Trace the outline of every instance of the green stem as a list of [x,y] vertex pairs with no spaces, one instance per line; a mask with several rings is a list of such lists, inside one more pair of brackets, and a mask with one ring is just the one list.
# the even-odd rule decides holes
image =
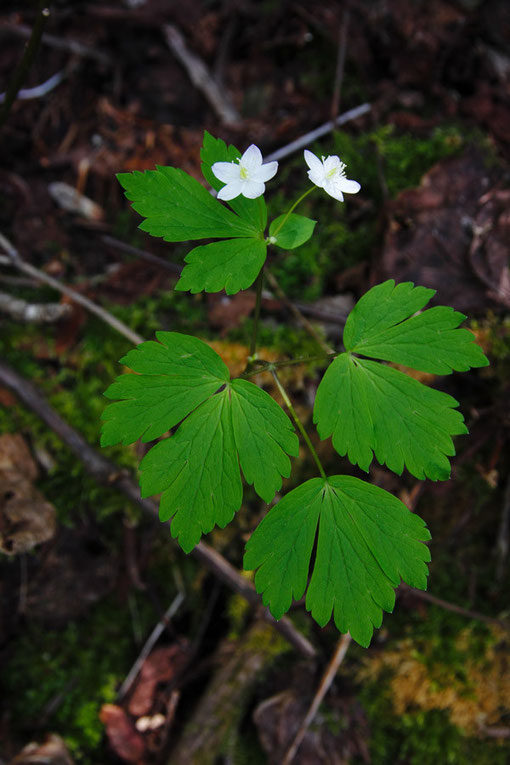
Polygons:
[[315,449],[311,441],[288,396],[277,375],[276,371],[273,368],[271,371],[280,393],[296,425],[307,445],[320,473],[321,477],[325,480],[328,479]]
[[249,359],[251,361],[255,360],[256,356],[257,340],[261,306],[264,271],[264,266],[262,266],[256,281],[256,299],[254,315],[254,320],[252,336],[250,344]]
[[297,206],[311,193],[318,187],[313,186],[302,194],[297,200],[290,208],[281,222],[277,228],[272,234],[275,238],[279,232],[285,224],[288,218]]
[[15,70],[12,78],[7,90],[3,107],[0,112],[0,128],[2,128],[8,117],[12,106],[21,87],[29,71],[38,50],[43,31],[50,14],[49,9],[45,7],[45,0],[40,0],[38,10],[38,14],[29,40],[25,48],[23,55],[19,64]]
[[263,204],[264,204],[263,200],[263,196],[259,196],[261,197],[258,197],[258,204],[260,216],[260,224],[262,235],[264,232],[264,217]]
[[271,372],[275,369],[293,365],[309,363],[315,361],[332,360],[338,356],[340,352],[332,352],[303,357],[300,357],[293,359],[274,362],[261,362],[259,368],[244,372],[239,376],[242,378],[248,378],[266,372]]

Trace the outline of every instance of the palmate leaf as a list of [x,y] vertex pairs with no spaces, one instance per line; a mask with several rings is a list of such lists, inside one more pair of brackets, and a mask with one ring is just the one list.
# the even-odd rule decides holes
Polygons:
[[306,599],[306,606],[320,626],[327,624],[332,614],[337,628],[342,632],[349,631],[354,639],[363,646],[369,646],[374,627],[381,627],[383,609],[391,613],[395,602],[394,588],[403,580],[411,586],[426,590],[429,550],[423,543],[430,535],[422,519],[412,513],[396,498],[384,490],[350,476],[334,476],[326,479],[316,478],[308,481],[286,495],[264,518],[247,542],[244,565],[247,570],[258,569],[255,578],[256,588],[276,619],[280,619],[293,602],[304,595],[310,571],[311,554],[319,525],[316,554]]
[[141,463],[141,484],[143,496],[161,493],[160,516],[163,521],[173,518],[171,531],[187,553],[193,548],[202,534],[210,531],[215,524],[226,526],[242,502],[241,468],[247,481],[266,502],[270,501],[291,469],[289,457],[298,453],[298,438],[288,417],[268,394],[246,380],[230,380],[228,370],[221,358],[206,344],[196,338],[172,332],[157,332],[158,342],[144,342],[121,360],[138,374],[124,374],[115,381],[105,393],[110,398],[124,399],[106,406],[101,444],[131,443],[139,438],[145,441],[153,440],[181,422],[175,433],[152,448]]
[[121,362],[138,374],[123,374],[103,394],[110,399],[123,399],[106,407],[103,418],[101,445],[106,446],[120,443],[129,444],[141,438],[144,443],[158,438],[173,427],[229,380],[229,370],[219,356],[205,343],[194,337],[173,332],[158,331],[155,336],[159,342],[150,341],[143,343],[122,358]]
[[240,217],[219,202],[197,181],[181,169],[160,166],[154,171],[119,173],[117,177],[132,205],[133,209],[145,218],[139,228],[154,236],[160,237],[169,242],[174,242],[210,238],[254,237],[258,235],[258,229],[250,222]]
[[380,363],[359,358],[355,354],[388,360],[427,372],[446,374],[454,369],[461,370],[488,365],[488,361],[468,330],[455,328],[466,317],[446,307],[431,308],[416,316],[409,317],[426,304],[435,292],[407,283],[397,285],[391,280],[371,289],[358,303],[349,316],[344,331],[344,343],[347,350],[332,362],[319,386],[314,407],[314,420],[322,439],[333,435],[333,445],[340,455],[347,455],[350,461],[367,471],[374,456],[399,475],[405,466],[416,477],[443,481],[451,475],[448,457],[456,454],[451,436],[467,432],[462,415],[454,409],[459,403],[449,395],[428,387],[403,373]]
[[202,291],[214,293],[224,289],[227,295],[236,293],[243,289],[247,289],[255,280],[266,259],[267,251],[267,246],[265,241],[258,239],[233,239],[196,247],[184,258],[187,264],[184,268],[180,278],[175,286],[176,290],[185,291],[189,290],[192,294]]

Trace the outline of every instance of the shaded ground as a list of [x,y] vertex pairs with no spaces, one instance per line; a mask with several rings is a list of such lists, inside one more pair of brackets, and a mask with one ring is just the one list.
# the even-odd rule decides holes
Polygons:
[[[199,177],[199,151],[204,129],[244,148],[255,141],[266,155],[330,119],[334,106],[343,111],[369,102],[370,112],[311,146],[319,154],[339,154],[363,189],[343,207],[327,197],[306,200],[301,211],[320,221],[316,238],[296,251],[272,256],[269,266],[281,287],[332,344],[339,343],[342,322],[351,305],[372,284],[389,277],[436,288],[436,302],[463,310],[491,360],[490,369],[431,381],[459,399],[471,436],[459,440],[453,478],[448,483],[417,485],[408,474],[399,479],[376,467],[371,480],[397,494],[426,520],[433,534],[430,587],[435,603],[404,588],[368,652],[352,646],[296,757],[296,763],[507,763],[510,732],[510,676],[507,628],[508,603],[510,487],[508,473],[510,170],[510,9],[503,0],[445,2],[199,2],[148,2],[56,2],[45,30],[48,35],[23,87],[33,88],[61,71],[62,82],[41,98],[16,101],[2,130],[0,156],[0,228],[27,262],[78,290],[147,338],[160,328],[193,333],[211,342],[233,371],[243,369],[250,335],[253,294],[188,296],[171,290],[187,247],[162,243],[141,233],[114,177],[120,171],[174,164]],[[210,571],[178,550],[162,529],[114,487],[101,487],[53,431],[0,382],[0,526],[2,707],[0,714],[0,761],[9,762],[28,741],[59,735],[48,743],[50,762],[280,762],[305,714],[339,636],[332,625],[320,631],[300,604],[291,613],[292,621],[317,650],[316,659],[307,659],[258,618],[258,612]],[[96,448],[104,392],[130,343],[96,317],[19,271],[1,264],[0,292],[32,304],[59,303],[60,319],[34,326],[9,309],[0,314],[0,358],[37,386],[63,418]],[[277,295],[266,294],[261,340],[271,358],[316,352],[316,344]],[[5,91],[23,49],[23,26],[31,27],[36,15],[22,2],[0,10],[0,91]],[[235,566],[240,566],[244,541],[266,509],[249,489],[242,510],[230,528],[212,533],[208,541]],[[225,103],[212,105],[168,46],[168,23],[180,32],[187,48],[206,64],[233,111],[225,123]],[[300,152],[283,160],[269,199],[270,213],[279,214],[305,185]],[[295,367],[285,378],[302,416],[308,419],[322,369]],[[147,639],[173,602],[177,607],[130,688],[122,686]],[[134,475],[141,452],[138,446],[108,450],[107,456]],[[347,22],[345,69],[338,100],[334,86],[340,38]],[[301,455],[286,489],[314,474],[308,456]],[[317,445],[325,465],[352,472],[325,441]],[[69,209],[69,191],[67,184],[94,202]],[[448,604],[489,617],[489,621],[452,612]],[[26,754],[15,762],[41,762],[41,754]],[[146,260],[147,251],[164,259],[167,266]]]

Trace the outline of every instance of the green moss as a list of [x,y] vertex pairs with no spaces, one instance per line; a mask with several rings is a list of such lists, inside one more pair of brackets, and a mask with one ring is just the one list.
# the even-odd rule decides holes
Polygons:
[[[375,683],[367,683],[361,690],[359,698],[368,717],[371,731],[369,746],[372,765],[393,765],[398,762],[404,762],[410,765],[434,765],[438,763],[449,765],[505,765],[508,753],[507,748],[496,742],[464,736],[461,730],[450,722],[448,713],[442,710],[417,710],[400,715],[394,714],[388,685],[380,679]],[[355,760],[352,765],[361,765],[360,761]]]
[[[77,763],[92,764],[104,759],[100,756],[104,729],[98,715],[101,705],[115,702],[117,689],[127,673],[136,655],[132,637],[133,631],[129,610],[110,598],[94,608],[89,616],[77,622],[70,622],[64,629],[44,631],[35,626],[27,628],[17,641],[11,656],[2,672],[3,692],[4,698],[8,698],[13,722],[21,738],[31,737],[43,720],[44,730],[50,729],[62,735],[72,752]],[[155,618],[152,608],[145,597],[138,596],[137,611],[145,634]]]

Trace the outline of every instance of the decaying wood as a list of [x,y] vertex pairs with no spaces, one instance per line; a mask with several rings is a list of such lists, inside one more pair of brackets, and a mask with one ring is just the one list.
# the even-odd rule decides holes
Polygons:
[[163,29],[166,42],[176,57],[185,68],[193,84],[199,89],[210,104],[222,122],[233,125],[241,123],[241,118],[226,93],[221,90],[209,72],[204,62],[188,49],[183,37],[177,28],[170,24],[166,24]]
[[212,678],[191,719],[186,726],[176,749],[172,751],[168,761],[169,765],[213,765],[228,746],[229,734],[235,733],[239,721],[246,707],[251,692],[262,670],[270,664],[278,650],[274,635],[266,625],[256,622],[233,649],[228,641],[219,646],[216,658],[219,668]]

